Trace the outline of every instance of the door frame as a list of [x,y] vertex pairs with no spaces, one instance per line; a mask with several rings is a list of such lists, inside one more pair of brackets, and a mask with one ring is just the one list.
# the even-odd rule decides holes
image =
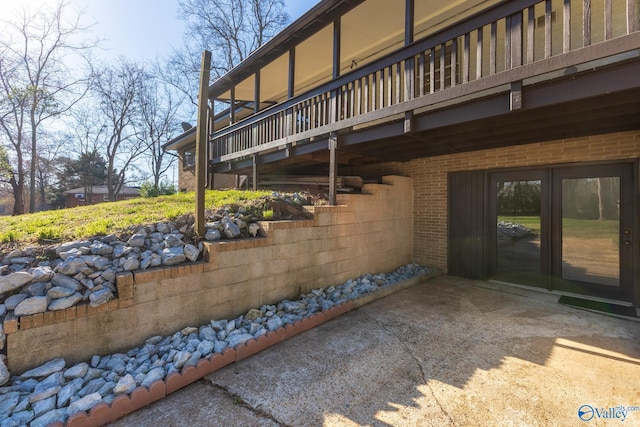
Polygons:
[[[633,246],[636,242],[634,236],[638,234],[638,229],[634,221],[635,208],[634,195],[634,168],[632,163],[617,162],[606,164],[557,168],[552,169],[551,214],[553,218],[550,231],[551,261],[550,288],[554,290],[629,302],[634,299],[633,282],[635,267]],[[566,280],[562,278],[562,180],[567,179],[572,179],[606,177],[620,176],[620,209],[619,213],[620,229],[618,255],[619,253],[619,286],[615,288],[588,282],[573,280]],[[622,228],[628,229],[632,234],[626,237],[622,235]],[[625,245],[626,240],[629,244]]]
[[[640,159],[635,159],[621,160],[551,164],[534,166],[516,167],[478,171],[469,171],[453,172],[449,175],[474,172],[477,176],[481,173],[485,178],[485,198],[484,209],[485,213],[484,236],[485,245],[484,249],[486,264],[483,272],[484,279],[490,279],[490,273],[495,262],[496,239],[495,204],[491,197],[495,197],[496,192],[493,188],[494,175],[505,174],[510,174],[514,177],[521,176],[530,177],[542,171],[546,177],[547,186],[552,186],[554,171],[563,170],[580,170],[585,168],[612,167],[622,166],[631,169],[631,182],[624,178],[624,186],[629,191],[631,207],[627,211],[626,215],[631,217],[630,222],[633,233],[629,250],[630,254],[621,258],[621,265],[625,278],[628,282],[620,301],[627,304],[631,301],[635,307],[640,307],[640,188]],[[541,251],[547,251],[548,264],[542,266],[541,271],[548,272],[549,282],[547,290],[561,294],[567,293],[554,290],[551,281],[554,270],[553,262],[556,255],[552,250],[551,242],[547,240],[546,245],[541,240]],[[543,199],[543,209],[549,219],[552,213],[551,188],[547,188],[547,202]],[[449,211],[449,219],[457,215]],[[479,278],[479,274],[475,274],[473,278]],[[593,295],[581,295],[587,298]],[[602,298],[594,294],[593,298]],[[543,216],[541,212],[541,222]]]

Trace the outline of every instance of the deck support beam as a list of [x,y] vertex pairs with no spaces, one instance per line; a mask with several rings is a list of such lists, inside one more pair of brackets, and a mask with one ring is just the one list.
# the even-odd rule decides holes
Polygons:
[[258,187],[258,156],[259,155],[255,154],[252,157],[252,187],[253,191],[256,191]]
[[510,111],[518,110],[522,109],[522,81],[519,81],[511,83],[510,96]]
[[406,0],[405,5],[405,46],[410,45],[414,40],[414,35],[415,5],[415,0]]
[[202,54],[201,65],[201,70],[199,86],[196,144],[196,195],[195,218],[195,228],[197,235],[204,238],[205,232],[205,192],[207,177],[207,168],[208,160],[206,157],[206,147],[208,143],[208,93],[210,75],[211,61],[211,52],[205,50]]
[[337,153],[338,139],[337,134],[334,133],[330,135],[329,140],[330,163],[329,166],[329,203],[331,206],[335,206],[337,202],[336,191],[337,193]]

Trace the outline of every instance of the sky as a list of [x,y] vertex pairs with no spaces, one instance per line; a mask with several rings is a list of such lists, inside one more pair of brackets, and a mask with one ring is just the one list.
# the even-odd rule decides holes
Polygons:
[[[73,9],[84,11],[86,23],[95,22],[93,30],[95,36],[103,39],[103,51],[95,54],[107,59],[116,58],[121,55],[133,60],[152,60],[169,52],[173,46],[179,48],[182,38],[183,23],[177,17],[178,0],[65,0]],[[32,11],[44,4],[52,6],[58,3],[58,0],[0,0],[0,21],[11,17],[14,12],[26,6]],[[292,22],[316,4],[320,0],[285,0],[286,9]]]

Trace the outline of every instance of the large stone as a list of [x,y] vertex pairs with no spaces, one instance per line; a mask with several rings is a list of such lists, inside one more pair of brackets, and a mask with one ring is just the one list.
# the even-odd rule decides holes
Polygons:
[[125,376],[120,379],[114,388],[113,393],[117,395],[122,394],[130,394],[136,387],[136,382],[134,378],[130,374],[126,374]]
[[234,239],[240,237],[241,233],[240,229],[236,224],[231,221],[228,220],[223,222],[223,235],[229,239]]
[[95,307],[105,303],[109,300],[115,298],[111,290],[107,288],[105,288],[97,291],[93,292],[89,295],[90,306]]
[[169,224],[165,223],[158,223],[156,226],[156,228],[157,232],[165,234],[171,232],[171,228]]
[[64,298],[68,297],[72,295],[77,292],[75,290],[70,288],[59,286],[55,286],[47,291],[46,295],[50,298],[53,299]]
[[256,237],[258,234],[260,230],[260,225],[256,223],[251,223],[248,227],[249,233],[252,237]]
[[194,246],[194,245],[188,244],[184,246],[184,253],[188,260],[192,262],[198,261],[197,260],[200,254],[200,252],[197,247]]
[[24,410],[22,411],[13,413],[12,416],[4,420],[0,425],[0,427],[21,427],[27,425],[34,417],[33,411],[29,410]]
[[61,244],[60,246],[56,248],[56,254],[58,255],[62,252],[66,252],[70,250],[75,248],[86,247],[90,246],[91,242],[87,241],[71,241],[73,242],[69,242]]
[[32,404],[39,401],[50,398],[55,395],[59,392],[61,388],[61,384],[59,382],[53,383],[45,382],[41,382],[36,388],[33,393],[29,396],[29,400]]
[[16,391],[10,392],[3,395],[0,399],[0,418],[4,418],[13,411],[16,406],[20,400],[20,393]]
[[77,274],[87,267],[86,262],[81,258],[72,257],[67,259],[61,263],[56,267],[56,272],[66,275],[72,276]]
[[73,395],[74,396],[83,386],[83,382],[82,378],[76,378],[71,381],[62,387],[57,396],[57,406],[60,407],[66,406]]
[[147,373],[142,382],[141,385],[148,388],[149,387],[157,380],[162,379],[164,379],[166,373],[164,369],[159,367],[151,370]]
[[31,315],[45,312],[47,309],[49,301],[48,297],[44,296],[35,296],[24,300],[17,305],[14,310],[14,315],[17,317]]
[[282,319],[279,317],[273,317],[267,321],[267,329],[270,331],[274,331],[281,327],[283,323]]
[[77,280],[73,278],[63,274],[55,273],[52,279],[52,285],[57,286],[65,287],[71,289],[75,291],[79,291],[83,289],[83,285]]
[[54,274],[53,270],[48,266],[39,266],[31,269],[29,271],[33,278],[32,282],[45,282],[51,280]]
[[104,255],[111,255],[113,252],[113,248],[112,246],[99,241],[94,241],[90,247],[91,251],[92,254],[97,255],[103,256]]
[[127,242],[128,245],[132,247],[142,247],[145,245],[145,241],[146,235],[144,234],[139,233],[131,236]]
[[55,395],[50,397],[33,403],[32,408],[36,417],[45,414],[54,410],[55,408],[56,399]]
[[82,256],[83,255],[83,251],[82,251],[78,248],[73,248],[67,251],[61,252],[57,255],[63,260],[66,260],[70,258],[78,258]]
[[161,254],[162,260],[162,264],[166,266],[170,266],[175,265],[182,263],[186,261],[186,257],[184,253],[184,247],[173,247],[162,250]]
[[83,295],[77,292],[76,292],[71,295],[67,297],[56,299],[49,304],[48,309],[54,311],[59,310],[63,310],[71,307],[82,301]]
[[219,230],[217,229],[207,229],[206,233],[205,234],[205,240],[210,241],[217,241],[221,239],[221,234]]
[[239,345],[242,344],[251,339],[253,339],[253,335],[246,333],[242,333],[234,335],[233,335],[228,338],[228,346],[232,348],[234,348]]
[[21,287],[27,284],[33,279],[32,275],[25,271],[20,271],[4,276],[0,276],[0,294],[12,291]]
[[165,236],[165,242],[166,246],[170,248],[175,247],[184,246],[184,243],[181,238],[177,235],[172,233]]
[[89,367],[87,363],[81,362],[83,363],[79,363],[68,369],[63,373],[64,378],[69,379],[82,378],[87,372]]
[[35,419],[30,423],[30,427],[45,427],[51,424],[58,422],[66,422],[68,418],[67,408],[62,409],[57,409],[47,413]]
[[19,294],[15,294],[7,298],[6,298],[4,303],[7,310],[14,310],[17,305],[24,300],[29,297],[29,294],[20,293]]
[[69,416],[78,412],[88,411],[90,409],[102,400],[102,397],[99,393],[95,392],[90,394],[89,394],[78,400],[70,404],[67,412]]
[[48,376],[53,373],[61,371],[65,366],[65,361],[62,357],[57,359],[54,359],[41,366],[28,371],[22,374],[21,377],[28,378],[39,378]]
[[0,386],[4,385],[5,384],[9,381],[10,377],[10,373],[4,362],[4,361],[0,356]]
[[123,268],[126,271],[131,271],[139,269],[140,265],[140,261],[135,257],[128,257],[124,263]]

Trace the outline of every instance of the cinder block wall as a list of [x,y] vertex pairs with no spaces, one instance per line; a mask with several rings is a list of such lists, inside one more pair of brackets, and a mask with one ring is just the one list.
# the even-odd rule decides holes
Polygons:
[[64,357],[68,364],[86,360],[95,354],[108,354],[128,349],[141,344],[150,336],[170,334],[187,326],[198,326],[212,319],[231,318],[257,307],[297,296],[312,289],[334,285],[367,273],[388,272],[412,261],[413,235],[411,228],[413,209],[413,186],[410,178],[391,176],[383,178],[383,184],[365,185],[362,195],[338,195],[338,206],[314,207],[314,220],[270,222],[262,223],[266,234],[265,238],[208,244],[208,261],[189,265],[123,274],[117,280],[119,298],[97,308],[82,305],[61,311],[20,318],[18,322],[4,325],[7,335],[8,365],[13,374],[19,373],[57,357]]
[[366,176],[375,176],[383,174],[394,174],[412,177],[414,184],[414,262],[447,270],[447,177],[449,172],[494,169],[579,162],[609,161],[636,158],[640,157],[640,130],[616,133],[522,145],[496,149],[483,150],[419,159],[404,163],[389,163],[373,166],[363,167],[340,172]]

